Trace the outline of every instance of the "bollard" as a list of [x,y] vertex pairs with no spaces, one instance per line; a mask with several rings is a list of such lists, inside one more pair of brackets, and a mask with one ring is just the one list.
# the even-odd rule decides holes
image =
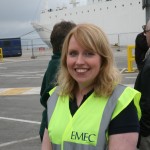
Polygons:
[[0,59],[3,63],[3,51],[1,47],[0,50]]
[[127,63],[128,69],[127,67],[127,72],[135,72],[135,69],[133,67],[133,61],[135,61],[135,56],[133,56],[132,51],[134,48],[135,50],[135,45],[128,45],[127,48]]

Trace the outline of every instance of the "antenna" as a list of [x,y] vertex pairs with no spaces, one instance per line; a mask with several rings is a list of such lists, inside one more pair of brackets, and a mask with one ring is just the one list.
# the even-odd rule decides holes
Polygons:
[[80,2],[78,2],[75,0],[70,0],[70,4],[72,4],[74,8],[75,6],[76,8],[76,5]]

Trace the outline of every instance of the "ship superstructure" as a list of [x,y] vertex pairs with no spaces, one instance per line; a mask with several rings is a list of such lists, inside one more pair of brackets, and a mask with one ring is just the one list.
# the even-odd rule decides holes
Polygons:
[[46,0],[45,6],[46,4],[46,6],[42,11],[40,15],[40,20],[37,22],[33,22],[32,24],[35,29],[38,33],[44,42],[48,45],[50,45],[49,40],[50,34],[53,27],[55,23],[62,21],[60,20],[72,21],[78,24],[79,23],[92,23],[102,28],[107,34],[111,44],[115,44],[116,43],[120,45],[123,45],[134,44],[134,41],[137,34],[142,31],[142,25],[144,25],[146,21],[145,10],[142,9],[142,0],[109,0],[88,0],[85,5],[80,5],[80,0],[71,0],[70,2],[70,6],[64,6],[61,8],[52,9],[48,7],[48,1]]

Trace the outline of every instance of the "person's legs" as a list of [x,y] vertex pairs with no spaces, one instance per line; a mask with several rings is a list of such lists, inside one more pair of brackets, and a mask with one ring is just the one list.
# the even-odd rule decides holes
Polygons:
[[150,150],[150,136],[145,137],[141,136],[139,148],[139,150]]

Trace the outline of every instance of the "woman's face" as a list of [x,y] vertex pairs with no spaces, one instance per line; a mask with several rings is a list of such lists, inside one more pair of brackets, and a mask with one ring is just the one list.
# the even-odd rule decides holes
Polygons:
[[84,49],[79,45],[74,37],[75,36],[72,36],[69,43],[67,57],[67,67],[70,74],[78,84],[79,86],[86,87],[92,85],[94,80],[98,74],[100,70],[101,64],[101,56],[91,50],[88,50]]

